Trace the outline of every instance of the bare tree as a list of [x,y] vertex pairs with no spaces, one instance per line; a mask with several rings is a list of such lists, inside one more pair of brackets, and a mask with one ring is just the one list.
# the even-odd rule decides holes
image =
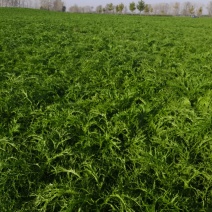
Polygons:
[[212,16],[212,1],[210,1],[207,6],[208,14],[210,16]]
[[103,12],[103,8],[102,5],[100,5],[96,7],[96,12],[98,13],[102,13]]
[[53,3],[53,10],[58,11],[62,11],[64,4],[61,0],[55,0]]
[[84,13],[85,11],[84,12],[84,7],[78,7],[78,13]]
[[161,16],[162,15],[168,15],[169,11],[169,4],[165,3],[161,3],[160,5],[159,3],[159,8]]
[[149,4],[145,4],[144,11],[144,12],[147,16],[150,12],[150,5]]
[[203,11],[203,7],[201,5],[197,10],[196,12],[197,16],[202,16]]
[[0,6],[3,7],[31,7],[32,5],[32,1],[30,0],[0,0]]
[[190,9],[189,7],[189,11],[190,15],[194,15],[195,13],[195,9],[194,5],[191,5]]
[[39,8],[47,10],[52,10],[53,6],[53,1],[51,0],[40,0],[40,3],[41,7]]
[[1,0],[0,2],[0,6],[3,7],[7,7],[8,6],[8,2],[9,3],[11,2],[6,0]]
[[153,14],[155,15],[160,14],[160,11],[159,4],[155,4],[152,6],[153,10]]
[[119,6],[117,4],[115,7],[116,13],[119,13]]
[[80,8],[75,4],[75,5],[70,7],[69,10],[69,12],[74,13],[79,13],[80,12]]
[[181,11],[182,15],[186,16],[190,15],[194,15],[195,11],[195,6],[191,4],[193,3],[190,2],[186,2],[183,4],[182,13]]
[[126,6],[124,6],[123,13],[126,14],[128,13],[128,7]]
[[20,7],[20,0],[15,0],[11,3],[14,4],[11,6],[16,7]]
[[152,14],[153,14],[153,6],[150,4],[148,4],[149,9],[149,13]]
[[173,15],[176,15],[174,16],[179,15],[180,11],[180,3],[179,2],[175,2],[173,6]]
[[84,6],[83,8],[83,12],[86,13],[91,13],[93,8],[92,6]]

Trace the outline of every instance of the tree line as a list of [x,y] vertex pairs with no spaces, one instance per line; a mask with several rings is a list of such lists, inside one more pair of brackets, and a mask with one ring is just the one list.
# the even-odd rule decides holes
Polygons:
[[76,13],[93,12],[101,14],[109,13],[116,14],[126,14],[130,13],[133,14],[138,13],[148,15],[163,15],[188,16],[193,15],[200,16],[203,14],[203,10],[206,9],[207,11],[207,15],[212,16],[212,1],[211,1],[206,5],[201,4],[203,3],[193,3],[189,1],[182,3],[179,2],[171,3],[146,4],[143,0],[141,0],[137,2],[137,3],[133,1],[128,4],[129,5],[125,5],[122,3],[116,5],[112,3],[109,3],[104,6],[103,5],[99,5],[95,8],[87,6],[85,7],[80,7],[76,5],[74,5],[69,8],[69,12]]
[[38,8],[46,10],[62,11],[65,12],[66,10],[65,3],[60,0],[0,0],[0,7],[14,7],[31,8]]
[[40,9],[48,10],[61,11],[65,12],[66,11],[66,7],[64,3],[65,2],[63,2],[60,0],[40,0]]
[[[143,0],[137,1],[137,3],[133,1],[126,5],[122,3],[116,5],[112,3],[109,3],[104,6],[99,4],[95,9],[93,6],[85,6],[81,7],[75,4],[69,8],[67,12],[76,13],[94,13],[105,14],[109,13],[116,14],[126,14],[130,13],[133,14],[138,13],[148,15],[173,15],[177,16],[179,15],[186,16],[193,15],[200,16],[203,14],[203,10],[207,11],[206,15],[212,16],[212,0],[206,6],[201,3],[193,3],[189,1],[185,1],[184,3],[177,2],[173,3],[146,4]],[[38,8],[46,10],[62,11],[65,12],[66,10],[66,6],[62,0],[0,0],[0,7],[21,7]]]

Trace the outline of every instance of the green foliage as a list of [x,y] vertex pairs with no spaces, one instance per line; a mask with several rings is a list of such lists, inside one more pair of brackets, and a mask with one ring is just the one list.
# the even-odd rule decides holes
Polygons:
[[140,0],[137,5],[138,6],[136,6],[140,13],[145,9],[145,2],[142,0]]
[[124,8],[124,4],[122,3],[116,6],[116,13],[122,13],[122,12]]
[[129,8],[132,13],[136,10],[136,6],[135,2],[131,2],[129,5]]
[[141,211],[206,211],[212,207],[212,156],[212,73],[211,59],[212,51],[211,20],[204,18],[196,19],[169,17],[150,17],[83,14],[58,13],[38,10],[0,8],[1,16],[0,49],[0,212],[17,211],[124,211],[134,212]]
[[121,14],[124,8],[124,4],[122,3],[118,5],[119,11]]
[[113,4],[114,3],[111,3],[106,5],[107,11],[112,12],[113,10],[113,13],[115,8]]

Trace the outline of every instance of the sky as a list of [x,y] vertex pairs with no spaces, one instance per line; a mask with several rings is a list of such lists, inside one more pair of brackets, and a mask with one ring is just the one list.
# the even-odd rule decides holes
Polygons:
[[[64,1],[66,6],[69,7],[75,5],[75,4],[79,6],[91,6],[95,7],[99,5],[103,5],[104,6],[109,3],[112,3],[116,5],[120,3],[123,3],[128,6],[130,2],[134,1],[136,3],[140,0],[62,0]],[[164,3],[181,2],[189,1],[189,0],[144,0],[145,3],[148,4]],[[189,2],[196,3],[204,3],[205,5],[210,1],[208,0],[190,0],[191,1]]]

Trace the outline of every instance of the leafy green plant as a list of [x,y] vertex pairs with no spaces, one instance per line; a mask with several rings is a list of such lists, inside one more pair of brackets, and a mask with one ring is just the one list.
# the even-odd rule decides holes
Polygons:
[[1,16],[0,47],[0,210],[4,212],[13,211],[146,211],[206,211],[212,207],[212,180],[211,176],[212,100],[211,51],[208,47],[211,43],[211,20],[204,18],[193,20],[193,19],[173,17],[105,16],[94,14],[73,14],[14,8],[0,8]]

